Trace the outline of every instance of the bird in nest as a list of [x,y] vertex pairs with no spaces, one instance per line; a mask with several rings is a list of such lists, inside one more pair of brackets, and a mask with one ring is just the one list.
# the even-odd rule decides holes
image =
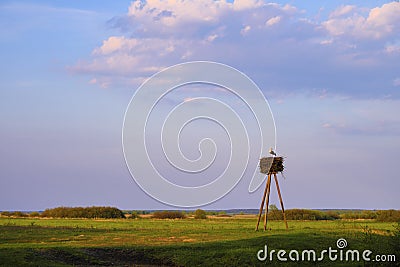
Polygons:
[[271,148],[269,150],[269,154],[274,155],[272,156],[276,156],[276,155],[275,151]]

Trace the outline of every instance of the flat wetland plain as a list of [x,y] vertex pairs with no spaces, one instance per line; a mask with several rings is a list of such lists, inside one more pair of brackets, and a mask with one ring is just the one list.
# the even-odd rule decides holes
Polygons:
[[289,221],[289,229],[286,231],[284,221],[268,221],[268,231],[262,231],[263,226],[261,221],[259,231],[255,231],[256,216],[236,216],[229,217],[210,217],[206,219],[195,219],[191,218],[170,220],[146,218],[134,219],[59,219],[37,218],[12,218],[0,217],[0,266],[300,266],[395,266],[400,261],[388,263],[365,262],[361,259],[357,262],[336,261],[332,263],[327,255],[323,261],[309,262],[278,261],[275,253],[273,261],[259,261],[256,253],[268,244],[268,251],[282,249],[288,251],[314,249],[318,256],[321,251],[330,247],[337,250],[336,241],[340,238],[345,238],[348,246],[343,250],[356,249],[362,251],[366,249],[373,251],[372,255],[381,254],[389,255],[397,253],[393,248],[393,235],[396,223],[385,223],[369,220],[299,221]]

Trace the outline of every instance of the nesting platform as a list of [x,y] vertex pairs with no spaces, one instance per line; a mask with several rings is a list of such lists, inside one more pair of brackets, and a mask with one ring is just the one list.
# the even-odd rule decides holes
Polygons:
[[275,174],[284,170],[283,159],[283,157],[265,157],[260,159],[259,168],[260,166],[260,172],[264,174]]
[[[263,210],[265,209],[264,222],[264,230],[268,229],[267,228],[267,221],[269,202],[270,190],[272,174],[274,178],[279,198],[282,210],[284,220],[287,230],[288,226],[286,219],[283,201],[281,194],[277,177],[277,173],[282,172],[284,169],[283,161],[283,157],[265,157],[260,159],[259,168],[260,166],[260,172],[267,175],[267,181],[260,208],[258,216],[258,222],[257,220],[256,230],[258,230],[259,225]],[[265,203],[265,208],[264,207]]]

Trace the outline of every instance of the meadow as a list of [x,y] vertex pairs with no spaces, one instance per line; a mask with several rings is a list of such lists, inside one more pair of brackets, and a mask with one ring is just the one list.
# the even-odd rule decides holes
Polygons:
[[400,262],[373,262],[330,261],[327,257],[323,261],[311,262],[278,261],[276,257],[271,261],[259,261],[256,253],[267,245],[269,250],[300,250],[312,249],[318,252],[331,247],[337,249],[336,242],[339,238],[345,238],[348,245],[345,249],[371,250],[374,254],[392,255],[398,253],[399,236],[397,223],[377,222],[373,220],[288,221],[290,229],[286,230],[283,221],[268,221],[268,231],[255,231],[256,216],[250,215],[223,217],[211,216],[207,219],[197,220],[190,217],[183,219],[158,219],[150,218],[128,219],[80,219],[28,218],[10,218],[0,217],[0,266],[202,266],[300,266],[372,266],[394,266]]

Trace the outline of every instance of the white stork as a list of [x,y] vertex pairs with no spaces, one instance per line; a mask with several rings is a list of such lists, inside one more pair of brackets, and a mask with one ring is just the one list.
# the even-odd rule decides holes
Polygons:
[[276,155],[275,151],[271,148],[270,147],[269,153],[274,156],[276,156]]

